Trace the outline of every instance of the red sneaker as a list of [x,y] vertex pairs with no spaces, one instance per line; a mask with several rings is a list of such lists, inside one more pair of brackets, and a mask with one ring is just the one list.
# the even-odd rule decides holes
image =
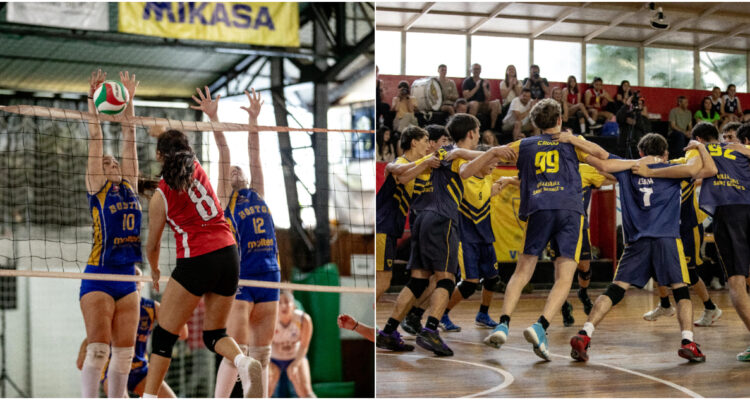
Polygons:
[[589,358],[587,354],[591,339],[588,335],[579,333],[571,338],[570,343],[572,348],[571,351],[571,357],[578,361],[588,361]]
[[694,342],[689,342],[691,343],[682,345],[678,351],[678,355],[683,358],[687,359],[692,362],[705,362],[705,356],[700,350],[698,344]]

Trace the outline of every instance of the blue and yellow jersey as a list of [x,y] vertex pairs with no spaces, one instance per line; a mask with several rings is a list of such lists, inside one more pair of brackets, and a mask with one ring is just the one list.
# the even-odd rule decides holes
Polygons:
[[699,200],[700,208],[712,216],[716,207],[726,205],[750,204],[750,160],[743,155],[727,148],[725,143],[706,144],[708,151],[716,165],[718,172],[716,176],[704,179],[701,187],[701,191]]
[[115,184],[109,181],[94,195],[88,194],[89,205],[93,223],[93,246],[87,264],[94,266],[108,266],[131,265],[142,261],[140,235],[141,219],[142,213],[138,197],[129,182],[122,180],[120,184]]
[[[696,185],[694,180],[690,179],[684,179],[681,185],[681,199],[680,230],[690,230],[701,223],[707,215],[701,211],[698,206],[698,200],[695,195]],[[692,158],[700,157],[700,154],[697,150],[693,149],[687,152],[685,156],[677,159],[670,160],[670,164],[685,164]]]
[[584,163],[579,163],[579,172],[581,176],[583,196],[584,225],[584,229],[589,229],[588,210],[591,198],[592,189],[601,187],[606,178],[604,175],[600,174],[596,168]]
[[[376,233],[386,234],[397,238],[402,236],[406,220],[407,215],[414,197],[423,190],[425,185],[429,182],[431,169],[427,169],[426,172],[421,173],[417,178],[404,184],[397,183],[393,175],[389,173],[376,195]],[[407,164],[411,162],[404,157],[399,157],[393,162],[396,164]],[[418,165],[432,156],[431,154],[414,162]]]
[[422,192],[412,203],[412,207],[416,212],[428,210],[435,212],[443,216],[451,219],[454,223],[459,223],[459,213],[458,208],[462,201],[464,193],[464,189],[462,180],[459,175],[460,166],[469,161],[462,159],[456,159],[449,161],[444,160],[445,157],[452,148],[452,146],[447,146],[438,150],[439,157],[441,161],[441,166],[432,170],[431,178],[424,188]]
[[[681,186],[683,179],[659,178],[648,178],[633,174],[629,169],[614,174],[620,186],[620,199],[625,243],[632,243],[643,237],[655,238],[664,237],[680,238],[679,225]],[[665,163],[650,164],[648,168],[662,168],[670,166]],[[610,154],[610,158],[621,158]]]
[[521,203],[519,213],[522,220],[526,220],[534,212],[542,210],[570,210],[583,214],[582,189],[581,176],[579,172],[579,161],[584,162],[587,154],[577,149],[572,145],[567,143],[562,143],[552,139],[551,135],[544,134],[527,138],[514,142],[508,145],[518,153],[517,165],[521,182]]
[[490,243],[494,242],[494,238],[490,213],[491,206],[490,204],[491,192],[493,181],[491,173],[483,178],[473,176],[463,180],[464,194],[462,201],[459,206],[459,211],[461,215],[459,226],[461,241],[468,243]]
[[271,272],[279,270],[278,259],[278,252],[273,219],[266,203],[254,189],[245,188],[238,191],[233,191],[230,197],[228,205],[224,211],[224,215],[234,235],[241,258],[240,279],[249,279],[250,275]]
[[155,304],[154,300],[143,298],[140,299],[140,313],[135,346],[135,351],[131,369],[135,369],[146,365],[148,361],[147,346],[148,339],[152,332],[156,316],[155,313]]

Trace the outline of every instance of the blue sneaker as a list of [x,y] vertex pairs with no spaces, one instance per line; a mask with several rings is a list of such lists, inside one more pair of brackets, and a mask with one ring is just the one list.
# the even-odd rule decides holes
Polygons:
[[548,344],[546,332],[540,323],[538,321],[524,331],[524,336],[527,341],[533,345],[534,354],[547,361],[551,360],[548,348]]
[[483,342],[487,345],[492,347],[499,348],[507,341],[509,331],[509,327],[507,323],[501,323],[496,326],[491,334],[486,337]]
[[475,319],[475,324],[480,327],[493,329],[498,326],[497,322],[493,321],[487,313],[479,312],[478,312]]
[[443,329],[444,331],[449,332],[459,332],[461,331],[461,327],[454,324],[453,324],[451,320],[449,319],[448,314],[444,314],[441,319],[440,322],[439,327]]

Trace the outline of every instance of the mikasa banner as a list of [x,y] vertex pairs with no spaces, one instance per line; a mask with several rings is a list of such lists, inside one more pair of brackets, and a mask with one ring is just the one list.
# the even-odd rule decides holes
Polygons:
[[56,2],[22,3],[8,2],[7,7],[7,22],[75,29],[108,31],[109,27],[109,3],[77,2]]
[[274,46],[299,47],[299,16],[297,3],[229,3],[187,2],[120,2],[119,7],[119,32],[179,39],[188,39]]

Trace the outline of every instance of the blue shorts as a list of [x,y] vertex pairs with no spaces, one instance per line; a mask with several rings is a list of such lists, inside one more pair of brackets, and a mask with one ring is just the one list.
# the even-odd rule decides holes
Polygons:
[[282,374],[294,360],[295,359],[284,360],[280,360],[272,358],[271,357],[271,362],[276,365],[279,369]]
[[686,263],[689,269],[693,269],[703,264],[700,254],[700,250],[703,239],[703,225],[700,224],[692,228],[681,230],[680,235],[683,245],[683,247]]
[[419,212],[411,231],[411,252],[407,269],[419,269],[437,272],[449,272],[454,274],[458,273],[458,256],[459,240],[457,224],[449,218],[428,210]]
[[628,283],[639,288],[643,288],[650,278],[654,278],[657,282],[665,286],[678,283],[689,283],[689,275],[685,259],[681,240],[677,238],[642,238],[629,244],[625,247],[615,272],[614,281],[620,281]]
[[[131,293],[136,291],[136,282],[101,281],[97,280],[89,280],[83,279],[81,283],[79,294],[79,300],[86,294],[91,292],[98,291],[106,293],[110,295],[116,301],[126,296]],[[131,264],[124,266],[115,266],[117,267],[88,265],[86,266],[85,273],[101,273],[106,274],[135,275],[135,264]]]
[[[258,303],[278,301],[279,299],[280,290],[277,289],[242,286],[238,286],[235,299],[254,303]],[[280,282],[280,270],[244,276],[240,279],[256,280],[270,282]]]
[[396,252],[397,238],[393,236],[381,233],[376,233],[376,271],[392,271],[393,263],[395,258]]
[[584,215],[570,210],[540,210],[529,216],[526,229],[524,233],[524,247],[523,254],[540,257],[549,242],[554,242],[555,253],[559,256],[579,261],[582,246]]
[[492,278],[498,275],[497,264],[497,259],[494,248],[493,243],[469,243],[461,242],[459,245],[458,256],[458,260],[460,272],[462,279],[469,279]]
[[[131,365],[131,369],[128,376],[127,389],[129,392],[134,393],[136,388],[140,382],[146,378],[148,370],[148,363],[144,361],[138,360],[140,361],[134,361]],[[107,379],[108,373],[109,359],[103,373],[100,383],[103,385],[105,380]],[[142,364],[141,366],[133,368],[132,365],[138,363]]]
[[[584,228],[584,231],[582,235],[582,243],[579,261],[584,260],[591,260],[590,232],[588,228]],[[552,240],[550,243],[551,254],[550,255],[552,259],[556,259],[559,251],[556,241]]]

